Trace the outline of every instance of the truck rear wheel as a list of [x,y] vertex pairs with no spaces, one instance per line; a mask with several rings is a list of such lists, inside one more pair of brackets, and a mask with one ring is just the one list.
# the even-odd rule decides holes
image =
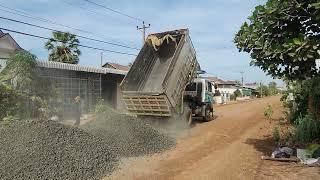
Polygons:
[[190,127],[191,126],[193,122],[192,119],[192,114],[190,109],[189,112],[188,112],[186,117],[187,123]]

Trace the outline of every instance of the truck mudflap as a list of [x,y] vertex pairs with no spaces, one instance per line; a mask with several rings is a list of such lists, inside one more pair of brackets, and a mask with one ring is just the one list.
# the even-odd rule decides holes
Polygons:
[[124,103],[126,107],[126,108],[130,113],[143,116],[153,116],[166,117],[170,117],[171,115],[171,111],[170,107],[171,107],[166,96],[167,95],[124,95],[123,98]]

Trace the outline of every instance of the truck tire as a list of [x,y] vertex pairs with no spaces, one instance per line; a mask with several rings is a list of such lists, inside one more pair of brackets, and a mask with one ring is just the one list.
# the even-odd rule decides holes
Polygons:
[[204,121],[208,122],[209,121],[213,120],[213,112],[211,108],[206,108],[205,111]]
[[183,109],[183,119],[184,117],[188,126],[192,126],[193,122],[192,117],[192,110],[190,108],[188,103],[186,102],[184,102]]
[[187,114],[186,118],[188,126],[192,126],[193,122],[192,118],[192,114],[191,109]]

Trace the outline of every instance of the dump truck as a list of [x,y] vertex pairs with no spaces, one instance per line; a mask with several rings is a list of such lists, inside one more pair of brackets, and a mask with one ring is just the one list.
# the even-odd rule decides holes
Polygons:
[[214,103],[214,94],[213,92],[215,88],[213,83],[206,78],[201,77],[197,77],[189,84],[187,86],[184,92],[184,105],[186,106],[188,112],[185,112],[186,117],[189,124],[191,124],[193,119],[208,121],[212,120],[214,117],[214,111],[213,107]]
[[189,29],[180,29],[161,33],[149,34],[143,46],[127,74],[120,85],[123,95],[123,101],[126,108],[130,113],[140,116],[148,116],[169,117],[175,114],[180,114],[183,107],[183,99],[186,86],[193,81],[197,74],[197,72],[200,68],[196,57],[196,53],[189,35]]

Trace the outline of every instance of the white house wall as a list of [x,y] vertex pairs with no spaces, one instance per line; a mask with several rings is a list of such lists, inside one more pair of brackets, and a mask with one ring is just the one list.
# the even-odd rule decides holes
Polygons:
[[5,37],[0,38],[0,58],[9,58],[12,53],[17,49],[17,47],[15,43],[9,36],[5,36]]

